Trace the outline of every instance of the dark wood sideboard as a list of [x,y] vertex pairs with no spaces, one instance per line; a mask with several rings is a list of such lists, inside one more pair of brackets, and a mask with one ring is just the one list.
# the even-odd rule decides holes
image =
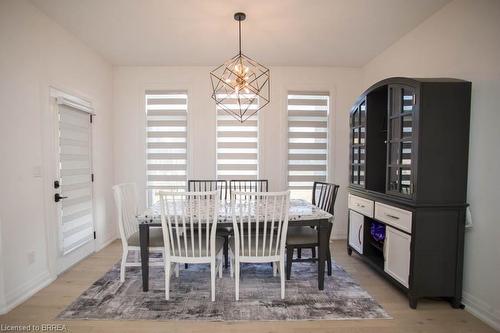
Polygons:
[[394,77],[376,83],[359,97],[350,112],[350,171],[348,233],[348,253],[356,252],[362,259],[408,295],[410,307],[416,308],[418,299],[425,297],[438,297],[446,299],[456,308],[461,307],[465,218],[466,209],[471,83],[463,80],[443,78],[421,79]]

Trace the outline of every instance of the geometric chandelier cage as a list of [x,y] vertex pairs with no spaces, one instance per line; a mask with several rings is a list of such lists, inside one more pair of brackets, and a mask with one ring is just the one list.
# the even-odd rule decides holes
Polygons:
[[243,13],[239,12],[234,15],[235,20],[239,23],[239,53],[235,56],[213,70],[210,74],[212,89],[212,97],[215,101],[218,108],[227,112],[240,122],[244,122],[270,102],[270,70],[267,68],[245,55],[241,51],[241,23],[247,16]]

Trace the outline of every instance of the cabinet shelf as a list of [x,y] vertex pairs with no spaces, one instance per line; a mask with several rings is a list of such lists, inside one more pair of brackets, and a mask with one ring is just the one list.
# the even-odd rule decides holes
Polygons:
[[377,250],[383,253],[383,245],[382,245],[371,239],[370,238],[369,245],[373,246],[373,247]]

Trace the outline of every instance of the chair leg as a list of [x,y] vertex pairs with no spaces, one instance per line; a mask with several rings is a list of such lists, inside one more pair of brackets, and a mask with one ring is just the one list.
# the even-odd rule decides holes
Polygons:
[[292,247],[287,247],[287,256],[286,261],[287,259],[286,272],[286,279],[289,280],[290,280],[291,276],[291,272],[292,266],[293,256],[294,248]]
[[228,268],[229,264],[229,237],[230,236],[226,235],[224,241],[223,251],[224,259],[224,268]]
[[222,278],[223,259],[224,261],[223,255],[220,255],[219,260],[218,268],[218,272],[219,278]]
[[217,259],[213,258],[211,264],[211,301],[214,302],[215,300],[215,289],[216,271],[216,260]]
[[239,298],[239,291],[240,269],[240,265],[239,261],[235,261],[235,297],[238,302]]
[[186,262],[184,265],[185,270],[186,269],[188,269],[188,265]]
[[175,265],[175,275],[177,279],[179,276],[179,269],[180,265],[181,264],[177,263]]
[[276,262],[271,262],[272,265],[273,277],[276,277],[277,276],[278,266]]
[[316,247],[313,247],[312,250],[312,258],[316,258]]
[[280,273],[281,291],[281,299],[284,299],[285,297],[285,283],[284,266],[284,258],[281,258],[280,263],[279,261]]
[[126,263],[128,254],[128,250],[124,250],[122,254],[122,257],[120,269],[120,282],[124,282],[125,280],[125,275]]
[[230,277],[233,278],[234,276],[234,258],[230,251],[229,253],[230,253],[229,261],[230,269]]
[[299,258],[301,258],[302,251],[301,253],[301,248],[298,248],[297,251],[297,258],[301,259]]
[[170,277],[171,263],[167,261],[165,261],[165,269],[164,267],[165,273],[165,299],[168,300],[169,300],[169,287]]
[[332,268],[331,253],[329,248],[328,247],[327,254],[327,272],[328,276],[331,276],[332,274]]

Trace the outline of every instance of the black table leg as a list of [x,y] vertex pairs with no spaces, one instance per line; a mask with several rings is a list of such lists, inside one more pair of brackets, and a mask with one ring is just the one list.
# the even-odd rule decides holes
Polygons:
[[229,266],[229,235],[226,235],[224,238],[223,252],[224,260],[224,268],[228,268]]
[[319,290],[324,290],[325,263],[327,256],[327,252],[329,244],[329,227],[328,222],[320,222],[318,226],[318,240],[319,244],[318,251],[318,286]]
[[143,287],[143,291],[147,292],[149,288],[149,230],[149,224],[143,223],[139,225],[140,246],[141,258],[142,281]]

